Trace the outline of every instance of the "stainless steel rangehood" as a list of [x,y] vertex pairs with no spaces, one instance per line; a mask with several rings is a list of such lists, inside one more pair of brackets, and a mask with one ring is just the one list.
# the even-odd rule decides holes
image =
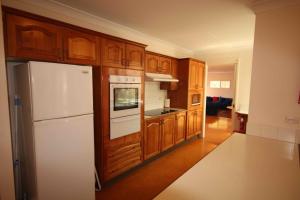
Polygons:
[[146,81],[150,81],[163,82],[178,82],[179,80],[173,77],[171,77],[173,76],[169,74],[165,74],[151,73],[145,73],[146,77],[145,78]]

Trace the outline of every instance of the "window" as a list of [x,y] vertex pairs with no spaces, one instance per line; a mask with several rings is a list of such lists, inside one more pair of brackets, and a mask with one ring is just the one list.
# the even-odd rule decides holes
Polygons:
[[210,81],[210,88],[220,88],[220,81]]
[[221,81],[221,88],[230,88],[230,81]]
[[212,88],[223,88],[227,89],[230,88],[230,81],[224,81],[217,80],[213,81],[210,81],[209,83],[209,87]]

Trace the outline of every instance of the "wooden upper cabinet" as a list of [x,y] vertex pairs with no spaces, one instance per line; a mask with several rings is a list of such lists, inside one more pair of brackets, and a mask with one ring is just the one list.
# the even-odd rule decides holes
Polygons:
[[171,74],[171,59],[169,58],[164,57],[160,57],[160,60],[159,65],[157,69],[157,73],[167,74]]
[[145,50],[143,47],[138,46],[131,44],[126,44],[126,67],[130,69],[143,70],[144,70],[144,66]]
[[157,73],[158,67],[160,63],[160,58],[159,56],[147,53],[146,52],[145,60],[146,64],[145,69],[146,67],[145,71],[151,73]]
[[6,14],[6,28],[7,44],[6,48],[8,57],[26,58],[31,59],[51,61],[58,61],[62,60],[62,39],[61,28],[57,26],[44,22],[9,14]]
[[172,71],[171,67],[172,63],[172,59],[167,57],[161,56],[151,53],[146,53],[145,60],[146,64],[145,68],[146,72],[153,73],[170,74],[171,74]]
[[99,47],[98,40],[97,36],[87,34],[76,31],[70,30],[66,30],[65,29],[63,39],[64,37],[64,59],[66,62],[78,64],[87,64],[94,65],[99,64]]
[[169,115],[171,116],[164,117],[162,120],[162,133],[161,146],[161,150],[163,151],[173,146],[174,144],[174,135],[175,119],[175,115]]
[[125,68],[125,43],[124,43],[120,41],[106,38],[102,38],[101,47],[101,62],[103,66],[110,67]]
[[189,89],[192,90],[198,90],[202,88],[203,88],[203,81],[204,69],[204,65],[201,63],[194,61],[190,61],[189,72]]
[[176,144],[184,140],[185,140],[186,130],[186,112],[184,112],[176,114],[175,123],[175,128],[174,141]]
[[161,131],[161,121],[159,117],[158,119],[154,119],[148,120],[145,121],[144,142],[144,159],[147,159],[151,157],[160,153],[160,149]]

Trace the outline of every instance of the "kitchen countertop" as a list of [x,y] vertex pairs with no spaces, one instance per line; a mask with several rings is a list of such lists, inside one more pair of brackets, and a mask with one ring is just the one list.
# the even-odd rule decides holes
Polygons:
[[[160,109],[156,109],[145,111],[144,116],[145,119],[155,118],[168,115],[173,114],[175,114],[179,112],[187,111],[186,109],[176,108],[162,108]],[[175,110],[177,111],[161,114],[160,112],[165,110]],[[147,112],[150,113],[152,114],[150,115],[151,114],[147,115]],[[156,113],[158,114],[155,114]]]
[[164,200],[168,199],[177,200],[189,199],[220,200],[281,200],[285,199],[292,200],[300,200],[300,175],[299,148],[298,144],[284,142],[248,135],[235,133],[203,159],[174,182],[154,199],[159,200]]

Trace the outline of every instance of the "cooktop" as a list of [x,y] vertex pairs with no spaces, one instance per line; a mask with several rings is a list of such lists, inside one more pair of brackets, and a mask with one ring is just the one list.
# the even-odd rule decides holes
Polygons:
[[145,111],[145,116],[158,116],[163,114],[172,113],[170,112],[174,112],[178,111],[176,109],[168,108],[164,108],[160,109],[156,109]]

